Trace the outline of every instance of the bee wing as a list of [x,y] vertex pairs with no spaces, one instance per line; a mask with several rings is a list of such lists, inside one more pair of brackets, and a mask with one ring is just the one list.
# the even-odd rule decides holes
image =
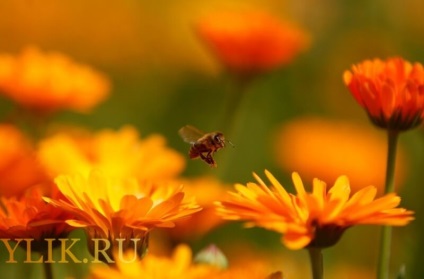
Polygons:
[[201,131],[193,126],[189,125],[187,125],[183,127],[178,131],[179,134],[185,142],[192,143],[194,143],[205,134],[205,133]]

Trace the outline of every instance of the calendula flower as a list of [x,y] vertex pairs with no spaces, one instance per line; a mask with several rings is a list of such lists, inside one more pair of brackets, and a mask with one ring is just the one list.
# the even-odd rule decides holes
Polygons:
[[272,184],[271,189],[254,173],[257,183],[249,183],[245,186],[240,184],[235,185],[237,192],[231,192],[227,199],[217,203],[219,214],[228,220],[246,220],[248,226],[258,226],[284,234],[282,238],[283,243],[290,249],[313,248],[324,248],[334,245],[339,239],[347,228],[356,225],[364,224],[402,226],[411,221],[413,212],[397,207],[400,202],[400,197],[393,193],[375,199],[377,191],[374,186],[365,187],[351,196],[349,182],[347,176],[340,176],[328,191],[325,182],[314,178],[311,193],[306,192],[302,181],[298,173],[293,173],[292,179],[298,195],[288,193],[270,172],[266,171],[266,175]]
[[184,240],[186,241],[201,237],[224,222],[222,218],[216,214],[215,207],[213,203],[225,194],[226,190],[226,185],[225,185],[213,177],[198,177],[200,178],[180,179],[176,181],[183,185],[185,192],[191,196],[195,196],[197,202],[203,209],[195,214],[189,219],[184,219],[177,222],[177,226],[171,229],[166,231],[173,241],[178,243]]
[[345,83],[357,101],[366,111],[373,124],[386,129],[398,131],[407,130],[413,128],[421,123],[424,115],[424,70],[422,64],[418,63],[412,63],[399,57],[382,60],[378,59],[370,60],[366,60],[358,64],[352,66],[352,69],[344,72],[343,78]]
[[171,279],[176,278],[199,279],[222,279],[226,278],[231,279],[245,278],[260,279],[272,278],[273,279],[282,278],[280,272],[274,273],[268,276],[264,268],[254,264],[241,267],[230,268],[225,270],[220,269],[213,265],[207,264],[199,264],[193,263],[192,250],[186,245],[179,245],[174,251],[172,257],[161,257],[149,254],[141,261],[137,260],[134,254],[128,253],[117,262],[116,268],[112,268],[105,266],[93,266],[89,279],[103,278],[102,279],[114,278],[133,279],[137,278],[150,279]]
[[[32,239],[31,248],[32,250],[41,252],[46,249],[48,244],[45,240],[46,238],[55,239],[65,237],[73,228],[67,225],[64,221],[72,216],[67,212],[46,203],[42,197],[43,193],[40,187],[34,187],[27,190],[21,198],[13,197],[7,198],[1,197],[2,206],[0,208],[0,237],[12,240],[23,239]],[[64,198],[56,191],[51,191],[51,197],[57,199]],[[26,244],[22,240],[18,243],[21,244],[26,248]]]
[[[312,180],[316,174],[320,173],[320,179],[327,181],[335,181],[340,174],[348,175],[352,190],[357,191],[365,185],[376,185],[379,193],[383,193],[385,180],[385,176],[387,144],[384,136],[371,127],[340,120],[335,120],[313,117],[304,117],[287,122],[280,126],[275,133],[275,158],[279,166],[285,171],[289,171],[295,169],[302,173],[302,177],[307,180]],[[407,165],[406,155],[401,145],[395,162],[397,166],[395,176],[398,189],[402,186],[406,176]]]
[[49,172],[52,178],[60,174],[69,174],[80,173],[87,177],[93,168],[101,169],[110,176],[115,177],[136,177],[140,179],[168,179],[176,176],[182,171],[185,165],[185,161],[184,156],[166,146],[166,141],[161,135],[152,135],[141,140],[135,127],[126,126],[117,131],[109,130],[102,130],[95,134],[79,133],[58,133],[39,142],[39,146],[38,153],[40,160]]
[[84,112],[88,111],[108,96],[110,89],[110,85],[108,80],[105,76],[86,65],[78,64],[65,55],[57,52],[48,52],[44,53],[34,47],[26,47],[19,55],[3,54],[0,55],[0,92],[20,105],[35,111],[48,112],[55,111],[61,109],[68,109],[80,112]]
[[[80,175],[63,175],[56,178],[55,182],[61,192],[67,199],[59,199],[45,198],[48,202],[74,215],[75,218],[67,220],[68,225],[78,228],[85,228],[89,237],[88,243],[89,249],[93,254],[93,245],[97,245],[95,239],[108,240],[112,248],[108,250],[109,259],[101,259],[108,261],[113,260],[113,250],[119,245],[124,245],[123,250],[131,244],[132,239],[139,240],[137,248],[138,255],[144,255],[148,242],[148,233],[154,228],[166,228],[173,227],[176,220],[190,216],[201,209],[192,198],[186,197],[181,185],[171,184],[159,185],[145,181],[139,183],[136,179],[111,178],[98,171],[94,171],[87,177]],[[124,243],[119,243],[118,239],[123,239]]]
[[38,160],[33,146],[28,138],[15,126],[7,124],[0,124],[0,178],[0,196],[7,196],[20,195],[28,188],[36,184],[44,182],[47,178],[47,176],[43,167]]
[[212,13],[199,19],[196,25],[196,29],[199,36],[206,44],[216,56],[221,63],[230,70],[243,76],[255,74],[271,70],[277,67],[290,63],[299,52],[305,49],[308,44],[308,38],[304,31],[292,23],[284,21],[265,12],[257,11],[249,11],[229,12],[224,12]]

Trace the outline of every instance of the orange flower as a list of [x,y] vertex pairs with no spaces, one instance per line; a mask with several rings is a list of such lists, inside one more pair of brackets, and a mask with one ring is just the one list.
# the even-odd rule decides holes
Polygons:
[[[387,139],[372,127],[356,124],[351,122],[312,117],[306,117],[293,120],[279,127],[276,133],[275,148],[276,161],[284,171],[298,170],[306,180],[312,180],[318,173],[323,181],[333,182],[341,174],[348,176],[353,190],[358,190],[365,185],[375,185],[378,189],[379,193],[383,193],[384,189],[387,153]],[[407,162],[404,150],[400,147],[396,162],[395,177],[397,186],[402,186],[406,176]]]
[[[23,238],[35,240],[32,249],[39,250],[46,248],[47,242],[44,241],[45,238],[52,238],[57,239],[65,236],[72,228],[65,223],[65,220],[71,217],[68,213],[43,201],[41,188],[35,187],[30,189],[19,199],[15,197],[7,198],[1,198],[2,206],[0,209],[0,238],[16,239]],[[62,198],[57,191],[53,191],[52,198]]]
[[46,180],[47,176],[42,166],[37,159],[35,152],[30,142],[15,126],[6,124],[0,124],[0,178],[0,196],[7,196],[20,195],[29,187],[42,182]]
[[376,188],[372,186],[365,187],[350,197],[350,186],[347,176],[340,176],[332,187],[327,191],[325,182],[314,178],[312,193],[306,192],[301,179],[297,173],[293,173],[292,178],[298,195],[289,194],[270,172],[265,172],[273,187],[268,188],[262,180],[254,173],[257,183],[249,183],[245,186],[238,183],[235,187],[238,192],[231,192],[227,200],[217,203],[219,214],[228,220],[245,220],[249,222],[247,226],[258,226],[284,234],[282,241],[289,249],[295,249],[315,247],[324,248],[334,245],[339,239],[344,231],[351,226],[362,224],[402,226],[411,221],[413,212],[400,208],[396,208],[400,202],[400,197],[392,193],[375,200]]
[[264,279],[268,278],[277,279],[282,277],[280,272],[275,273],[271,276],[267,277],[267,272],[263,265],[252,264],[241,267],[230,268],[225,271],[213,265],[194,263],[192,261],[192,251],[187,245],[179,245],[174,251],[172,257],[160,257],[149,254],[142,260],[134,260],[130,261],[129,259],[134,259],[134,255],[129,253],[117,262],[116,268],[112,268],[104,266],[95,266],[91,271],[89,278],[93,279],[100,278],[105,279],[112,278],[135,279],[133,278],[154,279],[171,279],[175,278],[198,279],[208,278],[213,279],[243,279],[247,278],[258,279]]
[[136,177],[140,179],[168,179],[174,177],[182,171],[185,165],[185,161],[183,156],[170,148],[166,147],[165,139],[159,135],[153,135],[141,140],[136,129],[130,126],[126,126],[117,131],[107,130],[103,130],[93,135],[85,134],[58,133],[40,142],[38,152],[40,160],[49,172],[52,178],[60,174],[69,174],[80,173],[87,177],[93,168],[97,168],[102,170],[110,176],[115,177]]
[[[93,248],[91,240],[96,238],[107,239],[114,245],[118,238],[128,241],[133,238],[143,240],[138,243],[144,245],[139,249],[140,254],[144,254],[148,239],[149,231],[157,227],[173,227],[176,220],[187,217],[200,210],[199,206],[191,199],[186,197],[180,185],[158,185],[145,181],[139,184],[136,180],[119,178],[110,178],[97,171],[93,171],[88,178],[80,175],[68,176],[59,176],[55,181],[59,189],[68,200],[47,198],[46,201],[75,215],[75,219],[70,219],[66,222],[73,227],[84,228],[88,231],[90,252]],[[109,255],[113,255],[111,249]]]
[[359,104],[365,109],[371,120],[377,126],[391,130],[401,131],[413,128],[421,123],[424,116],[424,67],[419,63],[411,63],[401,58],[397,57],[383,61],[379,59],[367,60],[353,66],[351,71],[345,71],[343,77],[345,83]]
[[185,192],[191,196],[195,196],[197,202],[203,209],[195,214],[189,219],[185,219],[178,221],[176,227],[167,231],[167,232],[175,242],[181,242],[181,240],[192,240],[202,236],[223,223],[223,220],[216,213],[213,202],[220,198],[225,192],[225,186],[217,180],[211,177],[199,177],[201,178],[178,180],[180,184],[184,185]]
[[19,55],[15,56],[8,54],[4,54],[0,55],[0,92],[20,105],[24,107],[39,111],[48,112],[60,109],[69,109],[81,112],[86,112],[105,99],[109,93],[110,87],[109,82],[105,77],[88,66],[74,63],[69,57],[56,52],[44,53],[33,47],[26,47]]
[[279,66],[289,64],[297,54],[307,46],[308,40],[304,32],[291,23],[283,21],[265,12],[253,11],[248,12],[226,12],[214,13],[200,19],[197,23],[196,28],[200,37],[210,48],[217,57],[227,68],[236,73],[243,75],[249,75],[271,70]]

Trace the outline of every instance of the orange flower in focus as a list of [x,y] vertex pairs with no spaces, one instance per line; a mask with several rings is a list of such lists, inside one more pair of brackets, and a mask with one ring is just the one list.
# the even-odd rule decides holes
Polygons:
[[174,177],[182,171],[185,165],[185,160],[183,156],[170,148],[166,147],[165,139],[159,135],[153,135],[141,140],[135,128],[127,126],[117,131],[107,130],[103,130],[93,135],[87,134],[81,134],[59,133],[40,142],[38,153],[41,161],[49,172],[52,178],[60,174],[71,174],[80,173],[87,177],[92,169],[100,169],[112,177],[135,177],[142,179],[162,180]]
[[316,247],[323,248],[334,245],[339,239],[347,228],[359,224],[402,226],[408,224],[412,219],[413,212],[397,207],[401,199],[393,192],[375,200],[377,189],[372,186],[365,187],[351,196],[349,182],[347,176],[340,176],[328,191],[325,182],[314,178],[311,193],[306,192],[301,179],[297,173],[293,173],[292,179],[298,195],[289,194],[270,172],[266,171],[266,175],[273,186],[269,189],[262,180],[255,174],[256,183],[249,183],[245,186],[238,183],[235,187],[237,192],[231,192],[227,199],[217,203],[219,214],[229,220],[246,220],[248,226],[258,226],[284,234],[282,241],[289,249],[296,249]]
[[[1,198],[2,206],[0,209],[0,238],[18,239],[21,238],[32,239],[35,241],[33,249],[38,250],[46,248],[47,242],[44,241],[45,238],[52,238],[56,239],[65,237],[72,228],[64,222],[72,216],[67,212],[46,203],[42,198],[42,192],[40,188],[35,187],[30,189],[19,199],[15,197],[7,198]],[[61,198],[58,192],[53,191],[52,198]]]
[[401,58],[397,57],[383,61],[379,59],[370,60],[366,60],[356,65],[353,65],[351,71],[345,71],[343,77],[345,83],[357,101],[366,111],[369,117],[374,124],[380,127],[397,131],[407,130],[413,128],[421,123],[424,116],[424,69],[421,63],[416,63],[413,64]]
[[0,196],[10,196],[22,194],[27,188],[34,185],[45,181],[47,176],[41,164],[38,162],[35,151],[30,142],[15,126],[6,124],[0,124],[0,178]]
[[[154,184],[146,181],[139,183],[134,179],[112,178],[104,175],[97,171],[93,171],[88,178],[80,175],[68,176],[59,176],[55,181],[60,191],[68,199],[45,198],[48,202],[73,214],[75,218],[66,221],[70,226],[86,229],[89,241],[88,243],[90,251],[93,252],[92,239],[96,238],[109,239],[113,246],[118,238],[123,239],[129,242],[132,237],[142,240],[138,244],[142,245],[138,251],[140,256],[144,254],[147,247],[149,231],[157,227],[167,228],[175,226],[175,221],[189,216],[201,209],[193,200],[185,195],[180,185],[162,184]],[[108,250],[110,257],[113,251]]]
[[[277,130],[275,143],[276,159],[282,169],[286,171],[298,170],[306,179],[311,180],[318,174],[325,181],[335,181],[340,174],[344,174],[350,178],[352,189],[356,191],[364,185],[375,185],[382,194],[384,188],[387,151],[387,145],[386,138],[374,129],[345,121],[320,119],[321,118],[302,118],[291,121]],[[395,171],[396,185],[401,186],[406,176],[407,164],[404,153],[400,147],[396,163],[397,167]]]
[[181,242],[183,240],[192,240],[202,236],[223,223],[222,217],[217,216],[213,202],[217,200],[224,195],[226,191],[226,187],[216,179],[211,177],[200,177],[202,178],[178,180],[180,184],[184,185],[184,189],[187,194],[191,196],[195,196],[197,202],[203,209],[195,214],[189,219],[185,219],[178,221],[176,227],[167,231],[171,238],[177,242]]
[[251,75],[274,69],[275,68],[290,63],[298,53],[307,47],[308,43],[308,39],[304,31],[295,26],[291,23],[283,21],[264,12],[254,11],[247,12],[222,12],[210,14],[202,18],[197,22],[196,29],[200,37],[207,45],[217,57],[220,62],[233,72],[243,75]]
[[77,64],[68,57],[60,53],[55,52],[43,53],[39,50],[33,47],[26,47],[19,55],[15,56],[8,54],[0,54],[0,92],[20,105],[33,110],[47,112],[63,109],[69,109],[81,112],[87,112],[109,95],[110,85],[108,79],[87,65]]
[[172,257],[160,257],[149,254],[142,260],[135,260],[134,255],[129,253],[121,260],[117,261],[116,268],[112,268],[105,266],[94,266],[91,271],[89,278],[94,279],[100,278],[104,279],[113,278],[133,279],[137,278],[150,279],[172,279],[176,278],[193,279],[202,279],[206,278],[215,279],[243,279],[247,278],[258,279],[265,279],[269,278],[276,279],[282,279],[281,273],[276,273],[272,276],[266,276],[270,273],[262,265],[252,264],[241,267],[230,268],[226,270],[219,269],[215,266],[206,264],[199,264],[193,263],[193,259],[191,249],[185,245],[179,245],[174,251]]

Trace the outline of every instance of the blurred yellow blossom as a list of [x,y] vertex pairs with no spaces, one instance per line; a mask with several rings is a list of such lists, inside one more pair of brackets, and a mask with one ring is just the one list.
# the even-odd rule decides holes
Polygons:
[[93,134],[83,133],[70,133],[62,132],[40,141],[38,153],[41,161],[49,172],[52,178],[61,174],[71,174],[78,173],[88,176],[91,170],[97,168],[102,170],[112,177],[135,177],[141,179],[159,179],[163,180],[174,177],[180,173],[185,167],[185,161],[182,155],[166,146],[165,139],[159,135],[152,135],[140,140],[137,130],[130,126],[126,126],[117,131],[106,129]]
[[44,53],[34,47],[28,47],[23,49],[21,53],[17,55],[8,54],[6,53],[0,54],[0,93],[26,108],[39,112],[49,112],[61,109],[68,109],[83,112],[87,112],[108,96],[110,89],[110,84],[107,78],[90,67],[86,65],[76,63],[67,56],[57,52],[48,52]]
[[197,203],[204,209],[201,211],[196,213],[189,219],[184,219],[177,222],[177,226],[167,231],[170,237],[175,241],[187,240],[192,240],[203,236],[211,230],[223,223],[222,218],[217,215],[213,203],[225,194],[227,187],[214,177],[206,177],[191,178],[189,179],[181,179],[176,180],[183,185],[186,193],[192,196],[195,196]]
[[217,209],[220,215],[229,220],[244,220],[248,222],[246,226],[258,226],[284,234],[282,238],[283,243],[290,249],[313,248],[324,248],[335,245],[345,230],[352,226],[363,224],[403,226],[413,220],[413,212],[402,208],[396,208],[400,203],[400,197],[392,193],[376,199],[376,188],[372,186],[364,187],[350,197],[351,190],[347,176],[340,176],[328,191],[325,182],[318,179],[314,179],[311,193],[306,192],[300,176],[296,173],[291,174],[298,195],[289,194],[271,173],[265,172],[272,185],[270,189],[255,173],[256,184],[252,182],[245,185],[235,184],[236,192],[230,192],[228,198],[217,203]]
[[[179,245],[174,251],[172,257],[160,257],[149,254],[141,261],[134,260],[125,262],[121,260],[117,262],[116,268],[101,266],[97,266],[92,269],[89,278],[94,279],[100,278],[104,279],[111,278],[136,279],[136,278],[153,279],[172,279],[176,278],[195,279],[222,279],[226,278],[230,279],[247,278],[257,279],[276,278],[282,278],[280,272],[271,274],[264,265],[259,265],[253,262],[248,265],[241,267],[236,267],[223,270],[212,265],[204,264],[196,264],[192,262],[192,250],[186,245]],[[134,255],[128,254],[124,259],[134,259]]]
[[192,197],[187,197],[183,191],[182,186],[178,184],[158,184],[146,181],[140,182],[134,179],[112,178],[98,171],[94,171],[87,177],[76,175],[61,175],[54,180],[65,199],[44,198],[47,202],[73,214],[75,218],[68,219],[66,224],[78,228],[85,228],[87,232],[89,249],[93,253],[93,239],[108,239],[112,245],[107,254],[112,257],[112,250],[116,249],[117,239],[124,239],[127,246],[131,239],[137,239],[142,242],[137,243],[137,251],[141,257],[145,252],[148,244],[148,234],[150,230],[157,227],[168,228],[174,226],[176,220],[190,216],[201,209],[195,202]]
[[200,18],[196,25],[196,30],[199,36],[206,44],[221,63],[231,71],[243,76],[255,74],[274,69],[275,68],[290,63],[298,53],[307,47],[309,39],[305,32],[294,24],[289,22],[284,21],[268,13],[257,10],[243,11],[238,12],[230,11],[215,12]]
[[[387,145],[385,137],[377,131],[369,127],[346,121],[328,119],[313,117],[306,117],[293,120],[284,124],[277,130],[275,143],[276,161],[283,170],[290,172],[297,169],[306,179],[310,180],[319,174],[324,181],[332,182],[341,174],[348,175],[352,190],[357,190],[365,185],[375,185],[382,194],[384,188],[387,151]],[[400,148],[396,164],[396,185],[401,186],[405,178],[405,173],[408,165],[402,148]]]

